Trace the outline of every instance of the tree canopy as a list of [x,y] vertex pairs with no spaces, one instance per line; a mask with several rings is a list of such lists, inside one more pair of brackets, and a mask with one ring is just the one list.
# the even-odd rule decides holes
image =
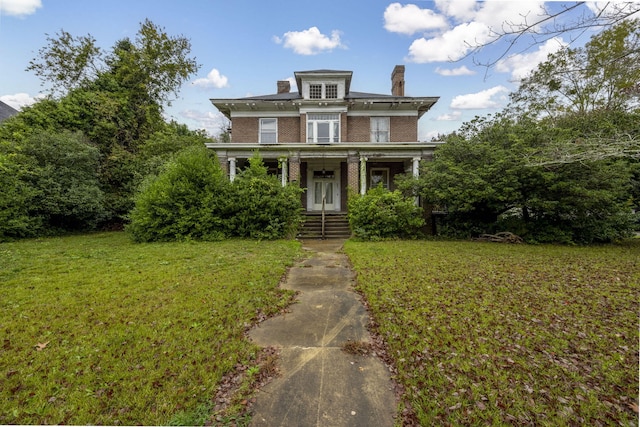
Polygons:
[[[162,115],[163,109],[184,83],[200,67],[190,54],[191,44],[187,38],[169,36],[164,30],[146,19],[141,25],[135,39],[119,39],[110,51],[101,50],[91,35],[76,37],[62,30],[54,37],[46,36],[47,44],[30,63],[27,70],[35,73],[49,90],[49,95],[0,125],[0,172],[7,183],[7,192],[14,195],[0,207],[0,217],[15,225],[13,231],[4,233],[5,237],[41,234],[45,228],[74,229],[87,229],[104,222],[123,223],[133,205],[133,195],[145,175],[159,171],[160,165],[181,149],[193,145],[202,145],[210,139],[202,132],[190,131],[185,126],[166,122]],[[101,207],[93,206],[94,218],[68,219],[76,205],[84,205],[85,212],[89,212],[89,201]],[[63,152],[68,162],[84,153],[91,153],[91,160],[60,164]],[[89,180],[85,166],[91,170]],[[55,196],[54,188],[63,192]],[[14,174],[16,170],[31,172]],[[83,178],[86,185],[79,185]]]
[[426,202],[447,207],[448,214],[441,226],[442,232],[460,236],[469,236],[506,230],[520,234],[527,240],[540,242],[555,241],[587,243],[609,241],[627,237],[633,232],[637,219],[633,212],[639,210],[640,142],[639,66],[638,21],[624,21],[593,37],[584,48],[570,48],[552,55],[533,72],[511,96],[512,104],[499,115],[475,119],[444,139],[446,143],[436,151],[434,162],[424,164],[418,187]]

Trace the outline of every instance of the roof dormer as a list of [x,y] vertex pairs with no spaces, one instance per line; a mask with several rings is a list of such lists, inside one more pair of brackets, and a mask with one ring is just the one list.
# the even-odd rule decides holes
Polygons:
[[343,100],[346,95],[348,95],[351,81],[352,71],[318,70],[313,71],[295,72],[296,82],[300,96],[305,100]]

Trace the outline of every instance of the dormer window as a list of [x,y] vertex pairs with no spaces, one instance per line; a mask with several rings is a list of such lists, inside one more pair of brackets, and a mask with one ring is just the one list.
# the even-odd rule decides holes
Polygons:
[[338,83],[309,83],[307,87],[308,87],[308,99],[316,100],[325,99],[338,99],[342,96]]
[[328,99],[337,99],[338,97],[338,85],[336,84],[326,84],[325,87],[325,98]]
[[309,87],[309,95],[310,99],[322,99],[322,89],[323,85],[321,84],[310,84]]

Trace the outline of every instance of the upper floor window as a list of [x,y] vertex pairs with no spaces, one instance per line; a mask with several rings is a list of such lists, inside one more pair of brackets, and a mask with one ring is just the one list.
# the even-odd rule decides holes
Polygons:
[[307,143],[332,143],[340,141],[340,115],[336,113],[309,113],[307,116]]
[[337,99],[338,97],[338,85],[336,84],[326,84],[325,87],[325,98],[328,99]]
[[310,84],[309,87],[309,95],[310,99],[322,99],[322,84]]
[[338,99],[341,95],[340,88],[338,83],[308,83],[308,95],[304,94],[310,99]]
[[277,118],[261,118],[259,126],[260,126],[259,133],[259,142],[265,144],[273,144],[277,143]]
[[370,123],[371,125],[371,142],[389,142],[390,140],[389,134],[390,134],[389,127],[389,117],[371,117]]

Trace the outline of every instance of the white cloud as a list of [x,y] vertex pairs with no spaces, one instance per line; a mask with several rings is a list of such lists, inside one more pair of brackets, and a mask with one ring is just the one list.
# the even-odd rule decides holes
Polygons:
[[568,45],[568,44],[558,37],[546,41],[543,45],[539,46],[537,51],[525,54],[519,54],[513,55],[506,59],[498,61],[496,65],[496,71],[507,73],[511,73],[511,79],[518,81],[524,78],[541,63],[547,60],[548,55],[554,53]]
[[326,51],[331,51],[336,48],[345,48],[340,39],[340,31],[333,30],[330,37],[321,33],[319,29],[315,26],[306,30],[300,31],[291,31],[284,34],[282,38],[274,36],[274,41],[279,44],[283,43],[284,47],[292,49],[295,53],[303,55],[314,55]]
[[439,121],[456,121],[460,119],[462,115],[462,112],[458,111],[453,111],[455,112],[440,115],[434,120]]
[[444,134],[442,132],[435,130],[431,131],[429,131],[422,135],[420,139],[423,141],[431,141],[435,139],[436,140],[440,139],[439,137]]
[[456,61],[462,58],[471,50],[471,43],[485,43],[491,39],[489,27],[484,24],[477,22],[471,22],[458,25],[452,30],[446,32],[439,36],[430,39],[422,38],[415,40],[411,45],[409,49],[409,61],[419,63]]
[[617,16],[622,16],[627,15],[625,20],[629,20],[638,19],[638,16],[634,14],[639,10],[637,2],[621,1],[610,1],[587,1],[586,5],[593,14],[606,18]]
[[402,6],[398,3],[391,4],[384,13],[386,30],[410,35],[425,30],[437,30],[436,33],[414,40],[409,49],[408,61],[419,63],[455,61],[463,58],[474,49],[496,40],[501,33],[528,27],[530,31],[538,30],[538,25],[545,16],[544,2],[536,0],[504,1],[441,0],[435,0],[435,7],[439,13],[427,8],[422,9],[415,5]]
[[506,87],[500,85],[480,92],[458,96],[454,97],[450,105],[450,108],[455,109],[479,109],[498,108],[502,105],[500,101],[506,100],[505,96],[497,96],[509,91]]
[[212,87],[217,88],[221,88],[228,87],[228,78],[220,73],[216,68],[213,68],[207,75],[205,78],[196,79],[193,83],[196,86],[207,88]]
[[399,3],[391,3],[384,12],[384,27],[387,31],[410,35],[417,33],[435,29],[440,30],[448,28],[449,26],[444,16],[440,15],[429,9],[420,9],[417,5],[409,4],[404,6]]
[[31,97],[28,93],[19,93],[13,94],[0,96],[0,101],[5,103],[18,110],[21,110],[23,107],[32,105],[39,100],[42,96]]
[[479,3],[481,6],[477,11],[472,20],[480,22],[492,28],[493,31],[503,31],[513,27],[528,26],[533,26],[530,30],[534,30],[538,28],[537,24],[545,17],[544,1],[530,0],[521,0],[517,1],[484,1]]
[[20,17],[28,15],[35,13],[37,9],[42,7],[41,0],[0,0],[0,14],[4,14],[12,16],[16,16]]
[[450,69],[445,69],[438,67],[436,68],[435,72],[440,75],[445,76],[455,76],[474,75],[477,73],[476,72],[467,68],[466,66],[461,66],[461,67]]
[[296,92],[297,90],[297,83],[295,78],[293,77],[287,77],[286,79],[282,79],[289,81],[290,85],[290,89],[292,92]]
[[438,10],[439,10],[445,15],[453,18],[459,22],[464,22],[473,20],[476,12],[478,3],[474,0],[435,0],[435,4]]
[[214,136],[220,134],[225,126],[228,124],[228,121],[221,113],[208,111],[205,112],[193,110],[184,110],[179,112],[179,115],[184,118],[192,121],[196,124],[198,128],[203,129],[210,135]]

